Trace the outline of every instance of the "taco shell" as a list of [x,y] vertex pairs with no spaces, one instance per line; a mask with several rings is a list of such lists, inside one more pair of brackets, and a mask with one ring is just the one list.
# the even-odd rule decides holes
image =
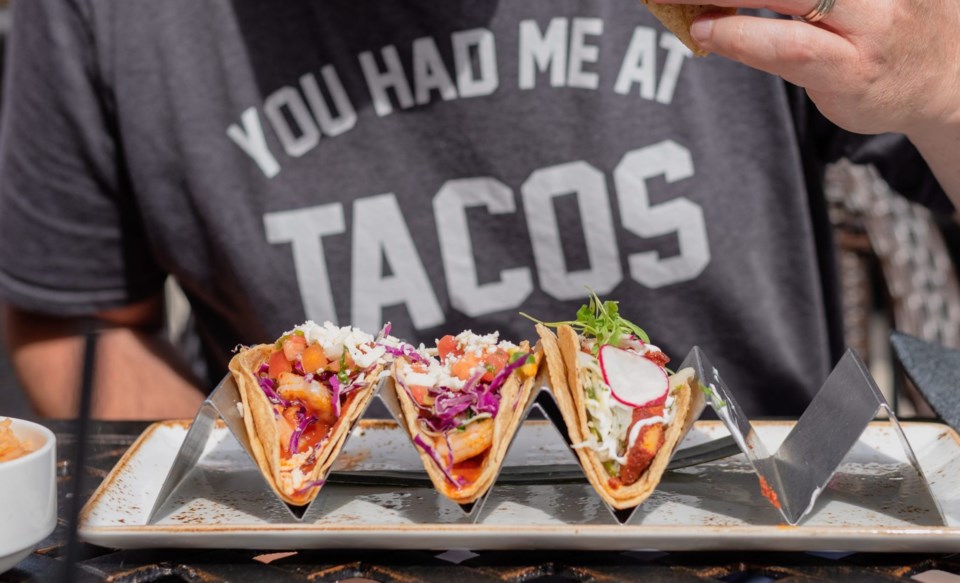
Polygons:
[[[450,481],[431,455],[415,444],[425,469],[437,491],[458,504],[469,504],[481,498],[492,485],[506,456],[509,445],[522,420],[527,408],[536,377],[529,377],[521,381],[521,375],[514,370],[500,388],[501,399],[498,413],[492,420],[492,445],[486,453],[475,479],[462,486],[457,486]],[[401,407],[404,427],[412,440],[418,436],[442,456],[447,452],[445,441],[423,431],[418,422],[418,405],[400,385],[404,383],[401,367],[403,359],[398,357],[392,365],[392,375],[396,384],[396,395]],[[529,343],[523,342],[519,347],[525,351],[530,351]],[[540,352],[538,346],[534,352]],[[538,354],[538,362],[542,356]]]
[[[699,390],[694,390],[694,370],[687,368],[669,377],[670,389],[674,395],[674,415],[666,429],[662,446],[642,476],[634,484],[614,486],[597,453],[588,447],[578,447],[574,450],[589,481],[603,500],[616,509],[627,509],[639,505],[651,495],[659,483],[676,448],[692,427],[703,404],[703,396]],[[573,444],[584,443],[590,434],[586,410],[584,388],[580,385],[577,355],[580,349],[580,339],[571,326],[560,325],[556,334],[539,323],[536,328],[544,354],[547,370],[553,393]]]
[[[251,448],[257,464],[268,482],[280,498],[286,503],[299,506],[310,503],[319,493],[320,485],[314,485],[299,491],[291,488],[284,488],[281,479],[281,455],[280,432],[272,405],[259,386],[256,372],[267,360],[275,346],[270,344],[262,344],[242,349],[232,358],[229,365],[241,397],[244,423]],[[373,395],[384,368],[381,364],[368,375],[369,382],[367,386],[355,389],[347,398],[342,407],[340,415],[332,427],[327,438],[316,451],[316,463],[310,473],[305,476],[303,483],[309,484],[325,476],[342,448],[352,427],[359,418]]]
[[708,54],[693,38],[690,34],[690,27],[695,19],[703,14],[710,13],[732,14],[736,13],[736,8],[726,8],[704,4],[690,5],[668,4],[659,4],[651,0],[642,0],[643,3],[658,20],[680,40],[698,56],[704,56]]

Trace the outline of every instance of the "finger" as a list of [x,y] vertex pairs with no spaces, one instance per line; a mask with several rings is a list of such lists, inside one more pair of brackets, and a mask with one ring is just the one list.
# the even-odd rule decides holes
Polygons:
[[824,28],[797,21],[737,15],[727,16],[712,16],[708,15],[695,20],[690,31],[695,40],[704,48],[752,67],[779,76],[792,83],[809,89],[822,90],[838,89],[846,84],[844,67],[845,63],[855,63],[857,58],[856,48],[842,36]]
[[[767,9],[777,12],[781,14],[799,16],[810,12],[817,3],[817,0],[710,0],[711,5],[723,7],[731,7],[753,9]],[[702,5],[704,0],[653,0],[661,4],[687,4]]]
[[[727,8],[764,9],[790,16],[801,17],[809,14],[817,8],[819,0],[710,0],[711,5]],[[849,31],[849,26],[856,24],[861,5],[860,0],[837,0],[832,9],[820,22],[831,27]],[[697,5],[703,4],[703,0],[653,0],[660,4],[674,4]]]

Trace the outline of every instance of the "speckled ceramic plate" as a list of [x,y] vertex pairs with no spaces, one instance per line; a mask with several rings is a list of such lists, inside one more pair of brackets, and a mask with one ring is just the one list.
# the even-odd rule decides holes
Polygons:
[[[778,512],[761,497],[757,480],[742,456],[667,473],[659,488],[625,527],[617,524],[588,484],[495,486],[476,524],[464,524],[459,508],[425,487],[404,489],[327,485],[302,522],[295,522],[265,486],[255,466],[225,428],[216,429],[203,457],[162,511],[158,523],[146,526],[147,515],[186,431],[186,422],[165,422],[152,425],[127,452],[87,504],[81,516],[80,535],[88,542],[117,548],[182,547],[279,549],[324,548],[671,550],[742,549],[948,552],[960,550],[960,435],[945,426],[929,423],[903,424],[947,523],[943,525],[935,510],[914,503],[920,486],[894,433],[885,422],[872,424],[847,458],[810,517],[796,528],[781,524]],[[393,422],[363,420],[334,467],[344,470],[423,468],[406,435]],[[551,424],[530,420],[523,425],[505,463],[509,466],[564,463],[574,460]],[[791,430],[792,422],[759,422],[755,427],[773,451]],[[720,422],[699,422],[687,439],[687,446],[726,434]]]

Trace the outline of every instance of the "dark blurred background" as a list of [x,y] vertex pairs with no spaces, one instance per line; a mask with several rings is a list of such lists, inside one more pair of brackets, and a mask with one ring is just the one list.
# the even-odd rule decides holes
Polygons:
[[[11,416],[23,418],[32,418],[33,414],[25,399],[14,374],[1,336],[0,339],[0,416]],[[0,57],[5,55],[6,38],[10,27],[8,4],[7,0],[1,0],[0,5]],[[3,325],[3,315],[0,311],[0,330]],[[2,100],[0,100],[0,107],[2,107]]]

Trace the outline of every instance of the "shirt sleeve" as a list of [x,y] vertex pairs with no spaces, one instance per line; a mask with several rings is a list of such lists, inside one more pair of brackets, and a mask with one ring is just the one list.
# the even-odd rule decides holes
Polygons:
[[105,309],[126,305],[161,291],[164,277],[152,256],[135,200],[130,190],[116,133],[110,93],[98,66],[96,38],[90,25],[88,9],[72,0],[27,0],[12,3],[13,19],[6,58],[6,73],[0,132],[0,296],[9,303],[28,310],[57,315],[90,315]]
[[875,135],[862,135],[848,132],[838,127],[823,116],[803,92],[805,114],[811,136],[825,163],[829,163],[845,158],[856,164],[873,165],[892,189],[906,198],[930,208],[934,212],[949,215],[954,212],[954,206],[919,152],[904,135],[890,133]]

